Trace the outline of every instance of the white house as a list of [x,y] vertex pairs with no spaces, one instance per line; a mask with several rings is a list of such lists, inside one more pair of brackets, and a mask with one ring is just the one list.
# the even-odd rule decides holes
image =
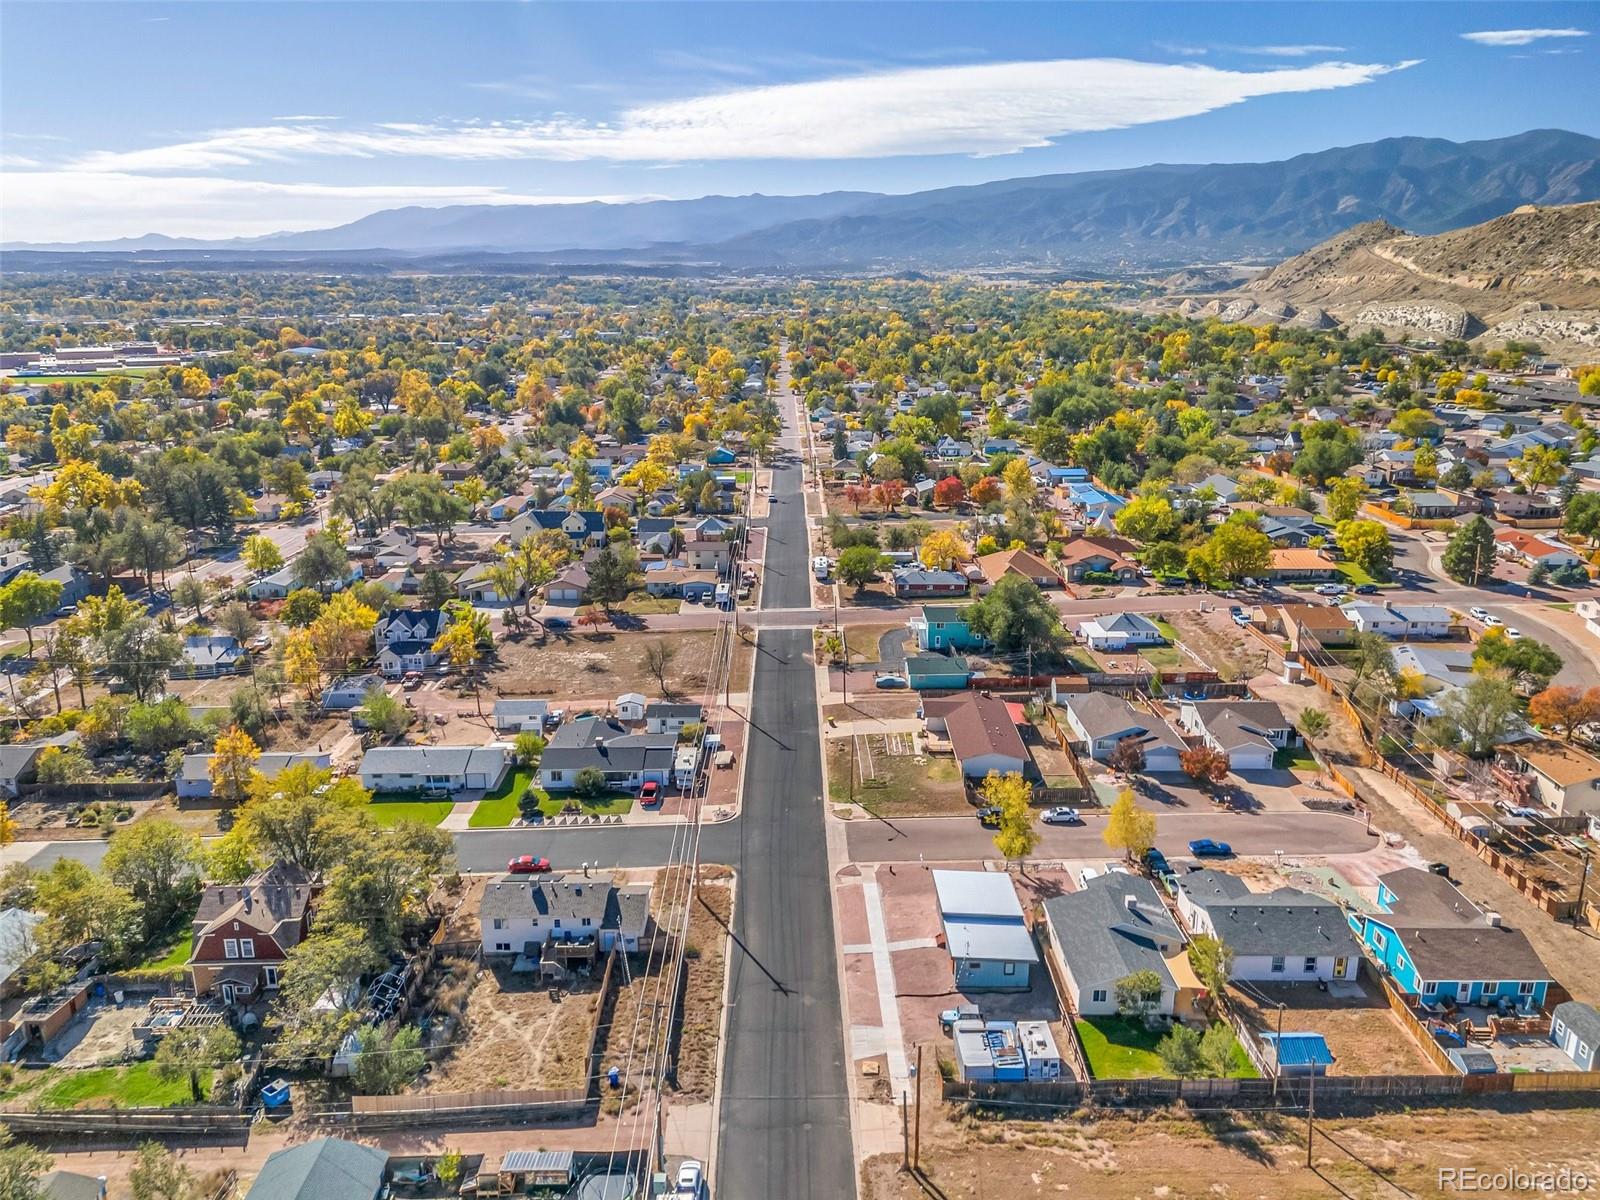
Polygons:
[[499,699],[494,703],[493,720],[497,733],[514,733],[527,731],[542,732],[546,716],[549,710],[549,701],[544,699]]
[[617,697],[613,707],[617,719],[626,722],[644,721],[648,700],[642,693],[630,692]]
[[688,725],[700,724],[703,719],[703,709],[699,703],[656,701],[646,705],[643,716],[647,733],[656,734],[666,733],[677,734]]
[[1341,610],[1350,620],[1354,628],[1361,633],[1377,633],[1394,638],[1415,638],[1425,640],[1438,640],[1448,636],[1451,623],[1450,611],[1445,607],[1433,605],[1402,605],[1355,602],[1341,606]]
[[619,888],[608,879],[557,875],[539,879],[505,876],[487,885],[479,907],[482,946],[484,954],[533,954],[547,942],[582,945],[589,942],[600,953],[609,952],[619,941],[626,952],[640,949],[649,928],[650,887],[646,884]]
[[1225,755],[1232,771],[1265,771],[1272,767],[1276,751],[1297,744],[1299,735],[1277,704],[1269,700],[1185,701],[1180,709],[1180,725],[1192,736],[1199,737],[1211,748]]
[[358,768],[362,785],[372,791],[382,792],[491,790],[499,784],[510,764],[507,746],[491,744],[486,746],[411,746],[379,747],[366,751]]
[[334,681],[325,688],[322,695],[322,705],[324,709],[341,711],[355,708],[363,704],[368,693],[384,687],[384,680],[380,675],[369,672],[343,677]]
[[1117,652],[1135,646],[1164,644],[1166,640],[1158,626],[1148,618],[1135,613],[1119,613],[1082,622],[1078,626],[1078,637],[1095,650]]
[[600,772],[608,789],[635,791],[649,781],[663,788],[672,782],[677,748],[677,734],[633,733],[615,720],[593,717],[571,721],[553,733],[539,762],[539,785],[549,792],[572,791],[581,772],[590,769]]
[[1234,952],[1230,979],[1275,983],[1294,982],[1317,983],[1356,978],[1362,957],[1340,907],[1318,896],[1285,886],[1269,893],[1253,893],[1239,876],[1212,870],[1201,870],[1178,877],[1178,912],[1192,935],[1215,937]]
[[1592,637],[1600,638],[1600,602],[1592,600],[1584,600],[1578,602],[1575,607],[1576,614],[1584,620],[1585,628]]
[[437,665],[445,657],[431,648],[448,623],[448,618],[440,609],[423,610],[395,610],[381,615],[373,631],[379,671],[388,678],[398,678],[409,672],[426,670]]
[[1185,747],[1178,735],[1160,718],[1135,709],[1121,698],[1100,691],[1066,695],[1061,702],[1068,728],[1095,761],[1106,761],[1123,741],[1133,738],[1144,754],[1144,771],[1157,773],[1181,771],[1180,755]]

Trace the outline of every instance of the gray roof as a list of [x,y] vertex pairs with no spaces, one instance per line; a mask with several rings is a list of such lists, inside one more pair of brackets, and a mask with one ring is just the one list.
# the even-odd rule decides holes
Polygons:
[[1217,903],[1223,903],[1251,895],[1248,885],[1239,877],[1230,873],[1207,868],[1176,877],[1178,887],[1192,902],[1201,907]]
[[269,1156],[246,1196],[246,1200],[370,1200],[380,1192],[389,1156],[386,1151],[332,1137],[323,1137],[276,1152]]
[[585,917],[594,929],[639,928],[648,910],[650,890],[647,886],[619,888],[608,880],[558,875],[543,879],[506,875],[487,886],[480,904],[479,919],[546,917],[567,921],[580,928]]
[[1271,701],[1219,700],[1195,702],[1194,706],[1205,729],[1226,750],[1244,746],[1264,745],[1274,748],[1266,736],[1267,732],[1291,728],[1290,723],[1276,703]]
[[1164,960],[1183,946],[1185,940],[1149,879],[1114,870],[1090,880],[1083,890],[1049,898],[1043,903],[1055,938],[1071,973],[1081,983],[1115,981],[1135,971],[1148,969],[1156,973],[1167,987],[1175,983]]
[[1129,734],[1149,723],[1152,718],[1146,718],[1142,721],[1127,702],[1109,693],[1091,691],[1066,696],[1061,703],[1070,710],[1089,738],[1096,740],[1119,734]]
[[580,770],[589,767],[612,771],[637,771],[649,769],[668,769],[672,766],[677,739],[676,735],[667,733],[655,734],[633,733],[618,722],[600,717],[575,720],[563,726],[551,737],[540,760],[540,768],[558,770]]
[[492,746],[400,746],[375,748],[366,751],[359,766],[362,774],[464,775],[471,771],[496,772],[505,763],[504,749]]
[[32,935],[34,930],[44,918],[39,914],[23,909],[13,907],[0,911],[0,985],[4,984],[33,952],[34,946]]
[[[269,779],[274,778],[289,766],[304,763],[326,767],[331,759],[328,752],[270,752],[260,754],[253,768]],[[184,754],[177,778],[184,781],[197,782],[209,779],[209,767],[215,756],[211,753]]]
[[1600,1046],[1600,1013],[1595,1007],[1576,1000],[1568,1000],[1556,1006],[1552,1011],[1553,1018],[1561,1021],[1569,1028],[1577,1032],[1580,1038],[1592,1046]]
[[704,711],[699,703],[655,701],[648,704],[645,709],[645,719],[657,718],[662,719],[679,718],[698,719]]
[[69,1171],[51,1170],[38,1179],[38,1195],[44,1200],[99,1200],[101,1194],[99,1182],[97,1178]]
[[549,699],[540,699],[525,698],[521,699],[499,699],[495,702],[493,713],[496,718],[507,717],[542,716],[549,710]]
[[1262,956],[1349,956],[1356,952],[1355,942],[1339,906],[1311,894],[1285,887],[1268,894],[1216,900],[1203,905],[1211,918],[1217,938],[1239,955]]

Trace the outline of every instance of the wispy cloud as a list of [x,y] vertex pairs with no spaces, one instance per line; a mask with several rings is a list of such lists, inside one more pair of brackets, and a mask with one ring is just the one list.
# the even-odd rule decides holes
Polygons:
[[315,229],[352,220],[379,209],[407,205],[438,206],[457,204],[541,204],[598,201],[615,202],[660,198],[654,195],[527,195],[496,187],[440,185],[379,185],[345,186],[310,183],[275,183],[200,176],[155,176],[113,172],[8,170],[5,206],[5,239],[36,242],[100,240],[156,232],[188,237],[252,236],[284,230]]
[[1168,53],[1185,57],[1202,57],[1214,52],[1282,58],[1293,58],[1342,53],[1346,48],[1339,45],[1311,43],[1249,45],[1220,43],[1216,44],[1189,44],[1160,42],[1155,45]]
[[646,162],[707,161],[752,159],[807,160],[950,154],[985,156],[1020,152],[1072,133],[1109,130],[1194,116],[1264,96],[1322,91],[1361,85],[1411,65],[1330,62],[1264,71],[1229,70],[1198,64],[1168,64],[1109,58],[900,69],[814,81],[737,89],[629,108],[607,122],[559,114],[541,120],[455,123],[392,123],[356,128],[287,122],[215,131],[193,139],[144,149],[93,152],[70,164],[79,171],[194,172],[320,157]]
[[732,52],[695,51],[678,48],[663,48],[654,54],[655,61],[660,65],[675,71],[682,71],[700,75],[730,76],[745,79],[756,79],[763,73],[759,67],[748,61],[741,60]]
[[1572,38],[1589,36],[1588,31],[1574,28],[1532,28],[1524,29],[1490,30],[1462,33],[1461,38],[1482,45],[1499,47],[1514,46],[1524,46],[1540,40],[1558,38]]
[[296,123],[303,122],[327,122],[340,120],[339,116],[331,115],[299,114],[276,116],[269,119],[278,122]]

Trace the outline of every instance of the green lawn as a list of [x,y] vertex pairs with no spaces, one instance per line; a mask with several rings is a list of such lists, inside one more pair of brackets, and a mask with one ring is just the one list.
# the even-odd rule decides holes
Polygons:
[[1144,646],[1137,649],[1139,656],[1154,667],[1165,670],[1181,668],[1184,664],[1183,653],[1174,646]]
[[639,591],[629,595],[625,600],[613,606],[613,611],[634,615],[650,615],[675,614],[680,611],[681,599],[665,597],[655,597],[644,591]]
[[182,934],[173,941],[165,953],[154,957],[161,950],[160,946],[153,948],[151,954],[140,966],[158,969],[180,967],[188,962],[193,946],[193,929],[185,929]]
[[1164,637],[1171,643],[1176,643],[1180,640],[1180,636],[1176,628],[1164,618],[1152,617],[1153,622]]
[[436,825],[452,810],[452,802],[448,800],[420,800],[412,793],[375,793],[368,807],[369,814],[379,825],[390,826],[402,820],[416,821],[429,825]]
[[[38,1095],[37,1102],[41,1107],[64,1109],[83,1107],[171,1107],[192,1103],[192,1094],[187,1077],[165,1082],[157,1078],[151,1062],[141,1062],[125,1067],[107,1067],[58,1073],[63,1076]],[[208,1094],[214,1072],[207,1070],[201,1074],[201,1089]]]
[[1339,572],[1344,582],[1353,587],[1370,584],[1392,587],[1397,585],[1387,581],[1380,580],[1368,573],[1355,563],[1348,561],[1342,561],[1333,564]]
[[1318,765],[1312,753],[1308,747],[1302,745],[1276,750],[1274,757],[1273,768],[1280,770],[1304,770],[1313,771],[1318,769]]
[[12,377],[12,383],[17,386],[49,386],[54,384],[85,383],[105,384],[120,377],[140,378],[154,373],[159,368],[149,367],[136,367],[104,372],[60,375],[16,376]]
[[569,793],[553,796],[542,793],[538,805],[539,811],[547,817],[562,815],[562,811],[568,803],[577,803],[584,815],[620,815],[629,812],[633,806],[635,798],[631,793],[614,792],[602,794],[594,798],[582,799]]
[[1084,1049],[1090,1071],[1097,1078],[1123,1079],[1162,1076],[1167,1073],[1155,1047],[1163,1035],[1146,1029],[1142,1023],[1118,1017],[1087,1017],[1076,1020],[1076,1028]]
[[[511,772],[496,790],[485,796],[474,811],[468,824],[474,828],[509,826],[520,814],[520,801],[533,783],[533,769],[523,766]],[[544,796],[541,790],[534,788],[536,795]]]

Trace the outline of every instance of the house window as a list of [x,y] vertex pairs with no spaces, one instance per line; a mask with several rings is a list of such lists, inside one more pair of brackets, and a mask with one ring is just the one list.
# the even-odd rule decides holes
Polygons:
[[247,939],[240,940],[240,956],[245,959],[253,959],[255,956],[255,949],[253,939]]
[[278,969],[273,966],[267,966],[263,968],[264,974],[264,985],[269,988],[277,987],[279,982],[278,975]]
[[1387,946],[1387,939],[1385,934],[1381,931],[1373,930],[1371,934],[1373,944],[1378,951],[1385,951]]
[[1531,981],[1521,981],[1518,986],[1519,995],[1526,996],[1530,996],[1534,994],[1535,988],[1535,984]]
[[1003,973],[1008,976],[1014,976],[1016,972],[1016,964],[1012,962],[1008,962],[1004,964]]
[[966,965],[966,969],[970,971],[979,971],[982,967],[982,963],[977,960],[969,960]]
[[504,923],[503,918],[493,918],[492,927],[495,930],[500,930],[504,928]]
[[1318,960],[1316,956],[1305,956],[1303,966],[1303,970],[1307,973],[1313,973],[1317,970],[1318,964]]
[[1274,973],[1284,973],[1286,963],[1284,956],[1273,956],[1271,962],[1271,971]]
[[1584,1060],[1588,1058],[1590,1051],[1588,1044],[1580,1041],[1579,1045],[1578,1060]]
[[561,927],[561,923],[560,919],[553,919],[553,928],[559,930]]
[[1430,996],[1435,994],[1436,986],[1434,983],[1429,982],[1422,985],[1422,994]]
[[582,926],[586,928],[592,926],[592,918],[584,917],[581,922]]
[[239,957],[239,947],[237,939],[224,939],[224,948],[225,958],[230,959],[235,959]]
[[1105,1003],[1107,999],[1107,990],[1103,989],[1094,989],[1091,998],[1093,1003]]
[[497,942],[495,948],[497,952],[510,952],[511,946],[509,943]]

